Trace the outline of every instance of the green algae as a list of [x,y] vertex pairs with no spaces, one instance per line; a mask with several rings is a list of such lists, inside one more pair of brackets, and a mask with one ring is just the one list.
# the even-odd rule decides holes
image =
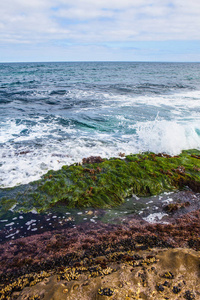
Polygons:
[[103,159],[99,162],[87,163],[87,159],[83,160],[84,164],[74,164],[70,166],[64,166],[58,171],[50,171],[44,175],[41,179],[32,183],[25,188],[24,192],[18,193],[15,198],[6,200],[5,197],[0,200],[0,205],[2,209],[10,209],[8,203],[16,204],[16,210],[30,211],[32,208],[36,208],[39,212],[44,211],[56,205],[63,205],[69,208],[82,208],[86,207],[105,208],[114,207],[123,203],[125,199],[133,194],[140,196],[150,196],[159,194],[165,191],[175,190],[187,186],[197,192],[200,191],[200,151],[196,150],[183,151],[179,156],[171,156],[164,154],[144,153],[140,154],[128,155],[122,159],[118,158]]
[[8,197],[8,199],[5,197],[4,197],[0,199],[0,217],[9,210],[13,210],[11,209],[14,208],[17,204],[17,203],[16,199],[9,199]]

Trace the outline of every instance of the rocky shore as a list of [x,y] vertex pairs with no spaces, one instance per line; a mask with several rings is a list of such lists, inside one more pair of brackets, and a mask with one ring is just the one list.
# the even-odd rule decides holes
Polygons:
[[39,278],[34,278],[33,274],[25,279],[31,280],[31,287],[27,287],[21,292],[16,292],[12,294],[17,299],[57,299],[61,300],[68,299],[72,300],[75,299],[96,299],[100,300],[107,299],[170,299],[199,299],[200,295],[199,286],[200,286],[199,269],[200,255],[196,252],[192,250],[179,248],[171,249],[161,249],[155,248],[150,250],[126,251],[114,252],[105,256],[96,257],[86,262],[86,259],[73,267],[64,267],[55,274],[46,273]]
[[200,209],[183,215],[179,218],[171,218],[171,222],[167,224],[150,224],[139,218],[128,218],[122,225],[114,225],[101,223],[80,225],[75,228],[51,231],[7,242],[1,245],[0,249],[1,257],[0,275],[1,289],[0,299],[131,299],[200,299],[200,266]]
[[[89,158],[95,161],[83,161],[83,166],[66,167],[63,171],[78,170],[79,175],[74,176],[74,183],[70,183],[78,188],[82,181],[90,187],[92,179],[96,186],[110,174],[109,168],[115,166],[117,185],[125,187],[127,192],[132,185],[132,190],[138,186],[133,183],[141,184],[138,191],[155,194],[157,190],[161,191],[171,187],[183,189],[173,195],[171,200],[158,207],[163,216],[161,220],[151,222],[141,214],[130,213],[122,217],[118,216],[117,222],[104,222],[97,216],[105,214],[102,208],[88,209],[86,221],[75,223],[71,215],[61,220],[55,215],[35,215],[34,220],[23,220],[30,230],[22,237],[23,230],[22,220],[25,215],[18,213],[17,217],[10,212],[12,222],[4,223],[0,231],[0,237],[2,242],[0,246],[0,299],[26,300],[41,299],[48,300],[77,299],[100,300],[111,299],[116,300],[127,299],[156,299],[185,300],[200,299],[200,225],[199,154],[193,151],[183,153],[181,157],[172,157],[160,155],[148,154],[126,157],[126,161],[115,159],[108,161],[96,162],[96,158]],[[44,190],[51,185],[50,196],[54,189],[54,184],[59,187],[60,172],[52,172],[37,183],[39,189]],[[86,188],[85,194],[78,194],[74,191],[75,195],[88,201],[95,201],[106,192],[103,188],[100,195],[91,189]],[[130,186],[122,180],[124,169],[127,165],[134,174],[133,166],[137,166],[138,177],[133,177],[129,182]],[[125,197],[124,191],[119,188],[113,189],[116,183],[111,180],[106,188],[111,187],[111,200]],[[70,203],[66,198],[54,205],[60,204],[61,208]],[[6,204],[6,200],[2,199],[1,203]],[[81,211],[75,214],[82,214]]]

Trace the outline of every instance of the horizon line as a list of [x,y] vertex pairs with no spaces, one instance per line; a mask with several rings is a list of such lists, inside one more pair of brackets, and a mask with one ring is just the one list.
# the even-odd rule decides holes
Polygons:
[[87,60],[80,60],[62,61],[50,60],[48,61],[10,61],[0,62],[0,64],[18,63],[96,63],[118,63],[200,63],[200,61],[163,61],[151,61],[143,60],[145,61],[140,60],[136,61],[124,60]]

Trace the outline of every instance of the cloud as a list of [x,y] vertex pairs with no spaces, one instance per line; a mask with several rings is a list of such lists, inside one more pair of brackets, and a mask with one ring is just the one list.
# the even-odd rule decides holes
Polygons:
[[183,41],[200,40],[200,4],[199,0],[151,0],[95,0],[33,0],[29,1],[25,0],[7,0],[1,2],[0,11],[0,43],[4,45],[28,44],[37,45],[47,44],[51,47],[60,43],[63,47],[70,44],[86,46],[89,44],[99,47],[108,42],[112,43],[116,42],[123,43],[128,42],[133,43],[137,41]]
[[105,39],[117,40],[122,40],[126,39],[131,40],[157,40],[161,39],[165,40],[180,39],[196,39],[200,38],[200,5],[199,1],[193,0],[191,6],[191,2],[185,0],[163,1],[154,0],[150,2],[146,0],[135,1],[123,0],[108,0],[94,1],[88,0],[84,1],[78,0],[71,1],[57,0],[45,0],[41,1],[37,0],[28,1],[22,0],[9,0],[2,2],[0,10],[0,22],[1,38],[9,40],[18,37],[20,41],[29,39],[30,41],[52,39],[72,39],[80,41],[89,41],[95,37],[95,40],[101,42]]

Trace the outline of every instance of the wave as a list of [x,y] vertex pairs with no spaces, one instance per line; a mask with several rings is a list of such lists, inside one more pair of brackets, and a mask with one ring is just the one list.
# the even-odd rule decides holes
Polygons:
[[63,95],[64,95],[68,92],[65,90],[54,90],[50,92],[51,97],[52,96],[56,95],[54,96],[60,95],[58,96]]
[[3,64],[0,76],[0,109],[1,115],[0,124],[1,128],[0,145],[0,181],[2,186],[11,186],[36,180],[49,169],[58,169],[63,165],[81,161],[84,157],[95,155],[105,157],[117,156],[121,152],[126,154],[146,151],[161,152],[172,154],[178,154],[182,149],[200,148],[200,107],[199,64],[109,63],[36,63],[30,64]]
[[191,122],[181,122],[161,120],[158,116],[154,121],[140,122],[130,126],[132,130],[132,134],[111,132],[102,132],[95,130],[93,132],[80,129],[86,125],[79,122],[77,126],[63,126],[55,120],[45,124],[42,119],[32,128],[27,131],[27,125],[21,124],[16,125],[13,121],[5,136],[9,133],[12,139],[8,140],[1,144],[0,150],[1,162],[0,168],[1,172],[0,179],[0,187],[8,187],[28,183],[39,178],[50,169],[57,170],[66,164],[67,165],[77,162],[81,162],[83,158],[93,155],[107,158],[112,157],[118,157],[120,152],[126,154],[150,151],[157,153],[164,152],[173,155],[179,154],[182,150],[194,148],[200,149],[200,123],[195,121]]
[[183,122],[182,123],[178,123],[174,121],[156,120],[153,122],[138,123],[135,127],[134,125],[140,146],[145,151],[151,151],[156,153],[163,152],[173,155],[179,154],[182,150],[187,149],[200,148],[200,123],[192,122],[188,124]]

